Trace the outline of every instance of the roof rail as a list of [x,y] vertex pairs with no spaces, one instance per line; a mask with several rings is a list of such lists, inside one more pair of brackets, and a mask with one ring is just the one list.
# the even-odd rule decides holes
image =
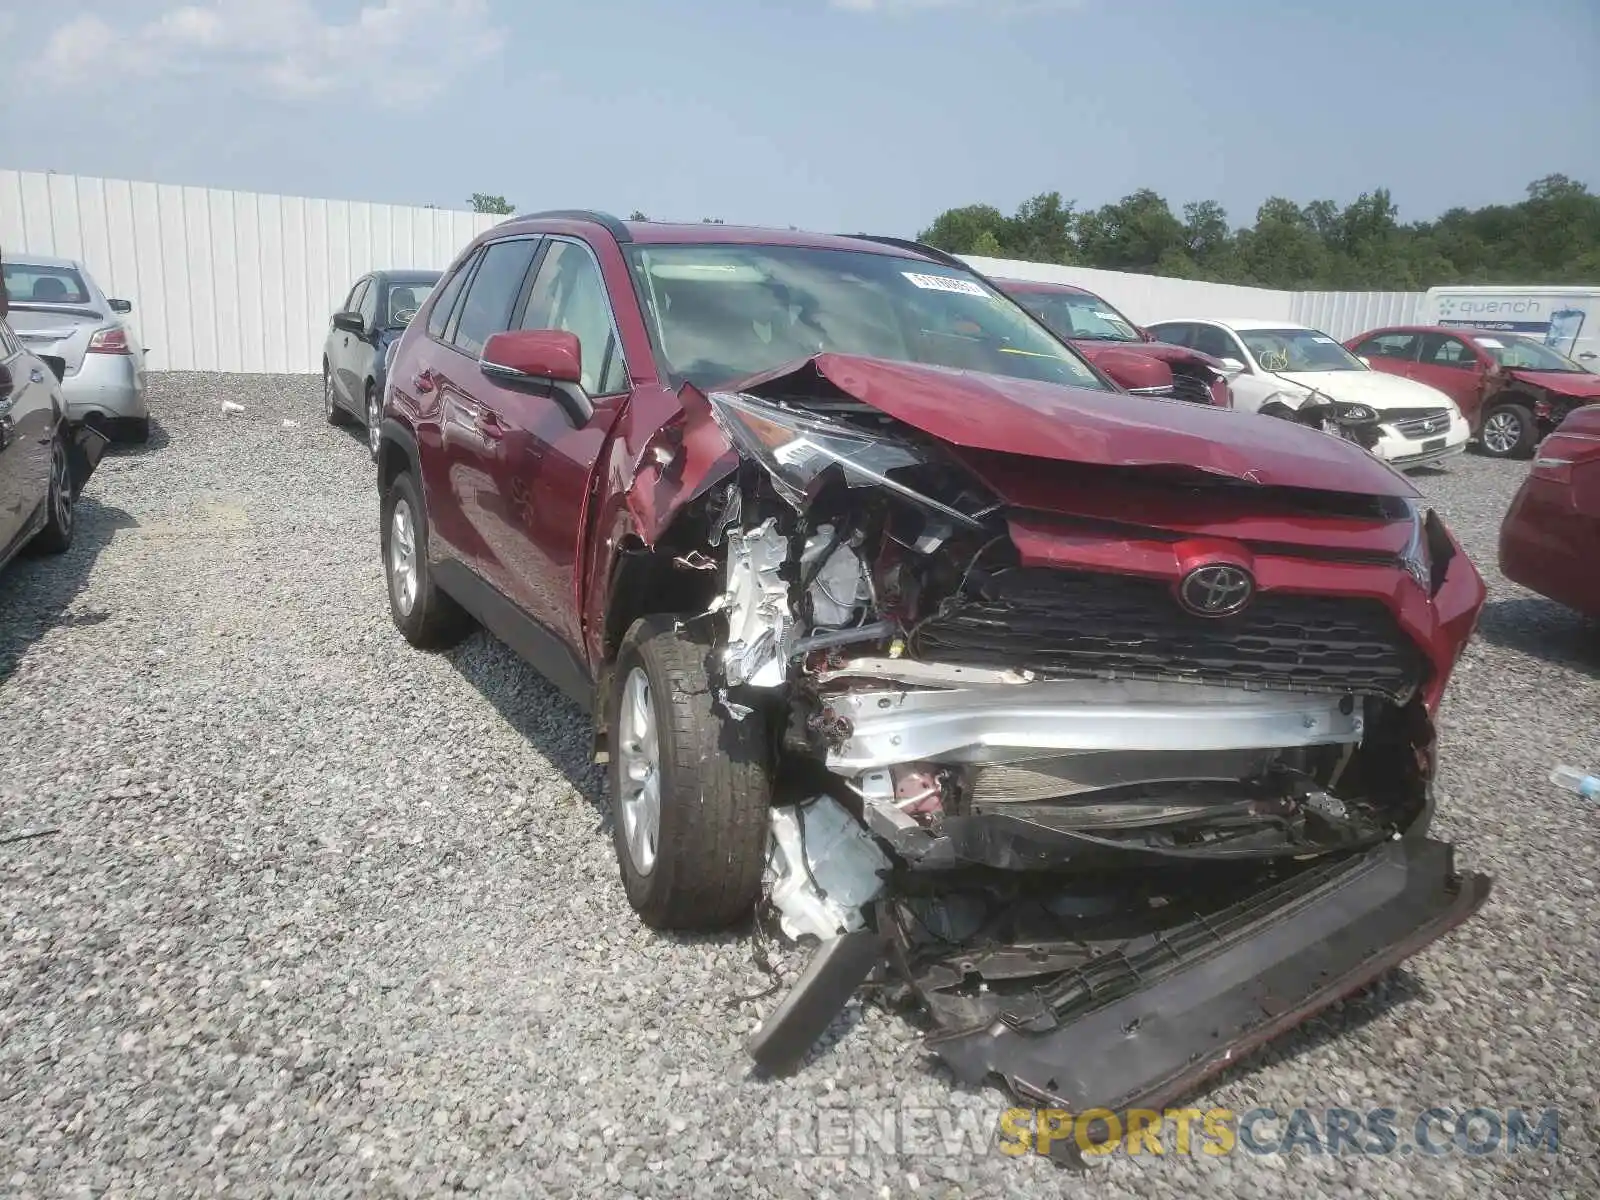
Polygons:
[[596,210],[572,209],[558,209],[520,214],[507,219],[516,221],[540,219],[585,221],[601,225],[620,243],[632,242],[632,236],[622,221],[608,213]]
[[880,235],[858,233],[844,236],[860,240],[864,240],[895,247],[917,253],[948,266],[970,271],[970,267],[954,255],[916,240]]

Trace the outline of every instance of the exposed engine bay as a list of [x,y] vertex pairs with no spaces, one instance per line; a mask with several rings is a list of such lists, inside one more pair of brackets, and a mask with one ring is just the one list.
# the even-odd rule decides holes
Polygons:
[[[931,1022],[929,1046],[968,1080],[997,1076],[1031,1103],[1133,1103],[1190,1083],[1208,1054],[1275,1031],[1331,985],[1357,986],[1431,924],[1430,941],[1481,905],[1489,881],[1455,874],[1447,847],[1427,840],[1434,735],[1423,694],[1431,663],[1379,598],[1260,588],[1249,561],[1219,541],[1134,520],[1123,524],[1046,497],[1050,482],[1005,474],[1007,463],[930,438],[809,369],[706,398],[740,465],[703,496],[697,522],[713,555],[682,561],[716,581],[709,612],[725,626],[717,700],[729,720],[767,722],[779,761],[765,893],[784,934],[820,944],[807,975],[751,1040],[751,1053],[768,1070],[791,1068],[866,974],[883,969]],[[1083,1019],[1149,1004],[1159,987],[1215,998],[1225,1016],[1200,1048],[1176,1031],[1128,1071],[1084,1074]],[[1423,512],[1401,499],[1251,487],[1255,510],[1412,527],[1383,562],[1436,592],[1451,551]],[[1218,478],[1158,472],[1130,484],[1127,473],[1083,467],[1074,473],[1091,492],[1099,478],[1125,487],[1130,513],[1184,494],[1231,494]],[[1104,550],[1154,539],[1187,567],[1176,579],[1106,564]],[[1278,930],[1276,1001],[1261,1006],[1260,946],[1268,925]],[[1350,926],[1387,921],[1404,935],[1352,942]],[[1306,940],[1328,952],[1291,966],[1290,944]]]

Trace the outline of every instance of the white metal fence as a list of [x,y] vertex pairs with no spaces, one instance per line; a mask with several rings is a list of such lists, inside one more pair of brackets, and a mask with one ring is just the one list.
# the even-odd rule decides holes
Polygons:
[[[392,267],[443,268],[467,241],[500,218],[470,212],[262,194],[0,169],[0,253],[57,255],[82,260],[108,294],[132,300],[138,332],[150,349],[150,368],[261,372],[316,372],[330,315],[356,277],[370,270]],[[1181,316],[1269,317],[1310,323],[1342,338],[1374,325],[1413,319],[1422,295],[1407,293],[1299,293],[1017,261],[971,258],[972,265],[995,277],[1068,282],[1096,291],[1140,323]]]

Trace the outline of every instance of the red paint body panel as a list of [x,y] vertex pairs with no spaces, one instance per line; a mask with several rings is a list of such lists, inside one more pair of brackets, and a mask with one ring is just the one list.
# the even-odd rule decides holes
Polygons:
[[1498,561],[1505,576],[1540,594],[1590,616],[1600,618],[1600,405],[1575,409],[1541,445],[1537,460],[1517,493],[1501,526]]

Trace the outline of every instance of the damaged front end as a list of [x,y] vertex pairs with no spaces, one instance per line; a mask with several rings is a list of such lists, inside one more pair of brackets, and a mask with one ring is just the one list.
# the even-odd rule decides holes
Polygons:
[[1468,917],[1487,897],[1488,879],[1455,871],[1449,847],[1429,840],[1434,704],[1482,600],[1481,584],[1440,525],[1406,494],[1339,494],[1264,482],[1266,468],[1127,461],[1109,433],[1085,427],[1083,458],[1002,452],[979,430],[985,414],[948,407],[922,428],[858,367],[828,371],[813,363],[704,400],[741,463],[710,497],[708,551],[721,566],[718,704],[732,720],[765,722],[779,751],[766,893],[785,934],[821,944],[804,977],[749,1043],[758,1064],[777,1072],[796,1065],[852,991],[882,963],[931,1022],[927,1045],[964,1080],[1002,1079],[1021,1099],[1079,1110],[1171,1099],[1255,1044],[1364,983]]

